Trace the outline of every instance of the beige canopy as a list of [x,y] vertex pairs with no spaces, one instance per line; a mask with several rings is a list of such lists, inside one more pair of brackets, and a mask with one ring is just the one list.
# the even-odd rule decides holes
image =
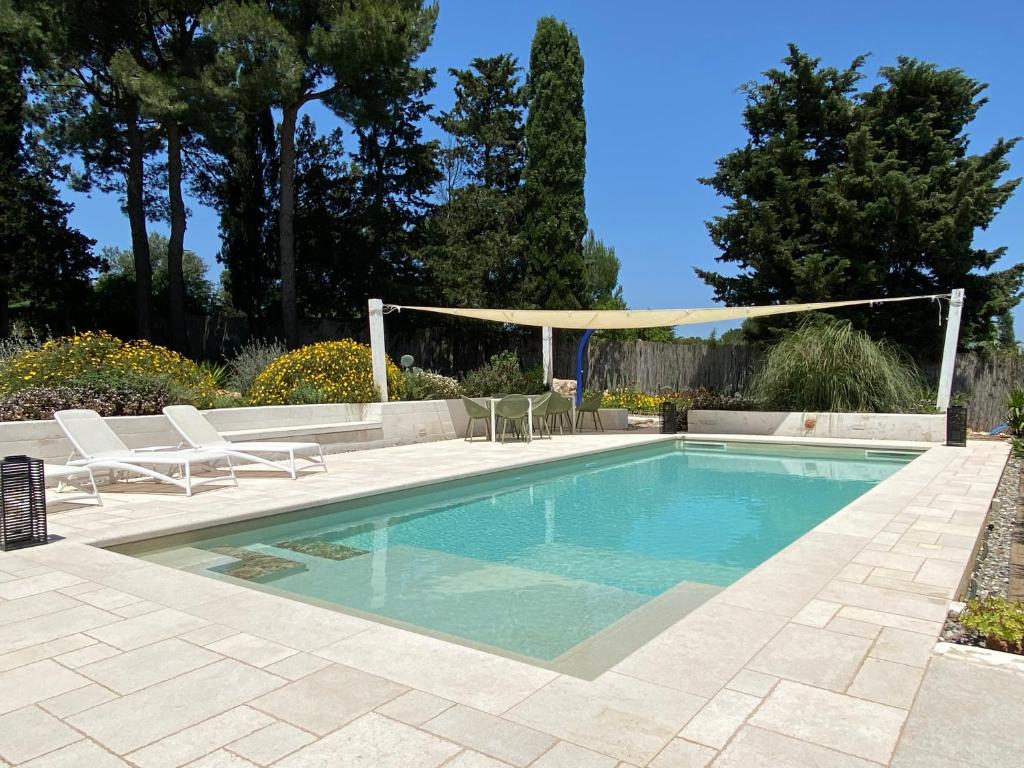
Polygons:
[[385,305],[388,309],[398,310],[407,309],[510,324],[566,329],[595,330],[663,327],[743,319],[791,313],[814,311],[857,305],[870,305],[906,301],[948,298],[949,293],[920,296],[744,307],[716,307],[710,308],[638,310],[527,310],[462,308]]

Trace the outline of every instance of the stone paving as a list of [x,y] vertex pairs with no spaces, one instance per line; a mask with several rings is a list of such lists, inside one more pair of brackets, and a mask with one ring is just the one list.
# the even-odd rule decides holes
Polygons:
[[503,446],[452,441],[331,456],[328,474],[309,474],[295,481],[243,468],[239,488],[207,488],[192,498],[151,485],[109,490],[102,508],[80,506],[51,515],[51,527],[64,541],[0,556],[0,766],[194,768],[397,766],[401,768],[625,768],[868,767],[1020,766],[1024,747],[1024,670],[1012,663],[988,664],[991,652],[936,653],[936,640],[950,599],[961,582],[1006,457],[1006,446],[987,442],[932,449],[593,680],[585,680],[338,612],[133,559],[94,546],[395,487],[654,440],[661,436],[608,434]]

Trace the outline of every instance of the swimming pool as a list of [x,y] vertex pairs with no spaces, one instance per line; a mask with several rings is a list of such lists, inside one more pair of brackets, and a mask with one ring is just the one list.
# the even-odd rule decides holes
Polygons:
[[687,441],[631,448],[398,492],[113,548],[161,564],[280,593],[584,675],[606,667],[767,559],[907,463],[915,454],[733,443],[699,443]]

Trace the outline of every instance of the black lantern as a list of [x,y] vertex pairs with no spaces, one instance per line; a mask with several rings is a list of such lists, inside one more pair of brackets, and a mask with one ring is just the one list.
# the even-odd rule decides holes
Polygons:
[[45,543],[47,539],[47,528],[45,498],[45,485],[43,461],[25,456],[9,456],[0,461],[0,550],[5,551]]
[[663,401],[660,406],[661,426],[661,433],[666,434],[673,434],[679,432],[679,414],[675,402],[671,401]]
[[946,412],[946,445],[956,447],[966,447],[967,433],[967,409],[966,405],[957,404],[948,406]]

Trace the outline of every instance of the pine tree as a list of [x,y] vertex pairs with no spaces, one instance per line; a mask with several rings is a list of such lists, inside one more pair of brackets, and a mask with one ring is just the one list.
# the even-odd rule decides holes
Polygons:
[[587,306],[582,247],[587,228],[584,192],[586,129],[583,104],[583,62],[577,38],[564,23],[550,17],[539,19],[532,46],[527,87],[529,110],[525,131],[527,158],[524,174],[526,263],[525,298],[531,306],[554,309],[573,309]]
[[[1024,265],[988,272],[1005,249],[983,250],[972,245],[975,231],[988,225],[1019,184],[1019,179],[1001,180],[1009,167],[1007,157],[1016,140],[1000,140],[983,154],[969,155],[966,128],[984,104],[983,85],[960,72],[904,58],[881,70],[881,82],[866,93],[858,93],[863,57],[842,70],[827,67],[792,45],[782,68],[768,71],[763,82],[747,84],[744,124],[750,136],[745,146],[717,160],[715,175],[701,181],[729,200],[726,214],[706,223],[713,241],[722,251],[718,261],[739,265],[739,275],[697,270],[697,274],[715,289],[716,298],[731,306],[940,293],[962,286],[967,293],[961,342],[965,347],[996,338],[995,320],[1019,302]],[[937,354],[941,334],[934,307],[922,302],[900,307],[842,312],[877,337],[886,337],[925,357]],[[747,323],[744,330],[753,338],[766,338],[793,322],[782,317]]]

